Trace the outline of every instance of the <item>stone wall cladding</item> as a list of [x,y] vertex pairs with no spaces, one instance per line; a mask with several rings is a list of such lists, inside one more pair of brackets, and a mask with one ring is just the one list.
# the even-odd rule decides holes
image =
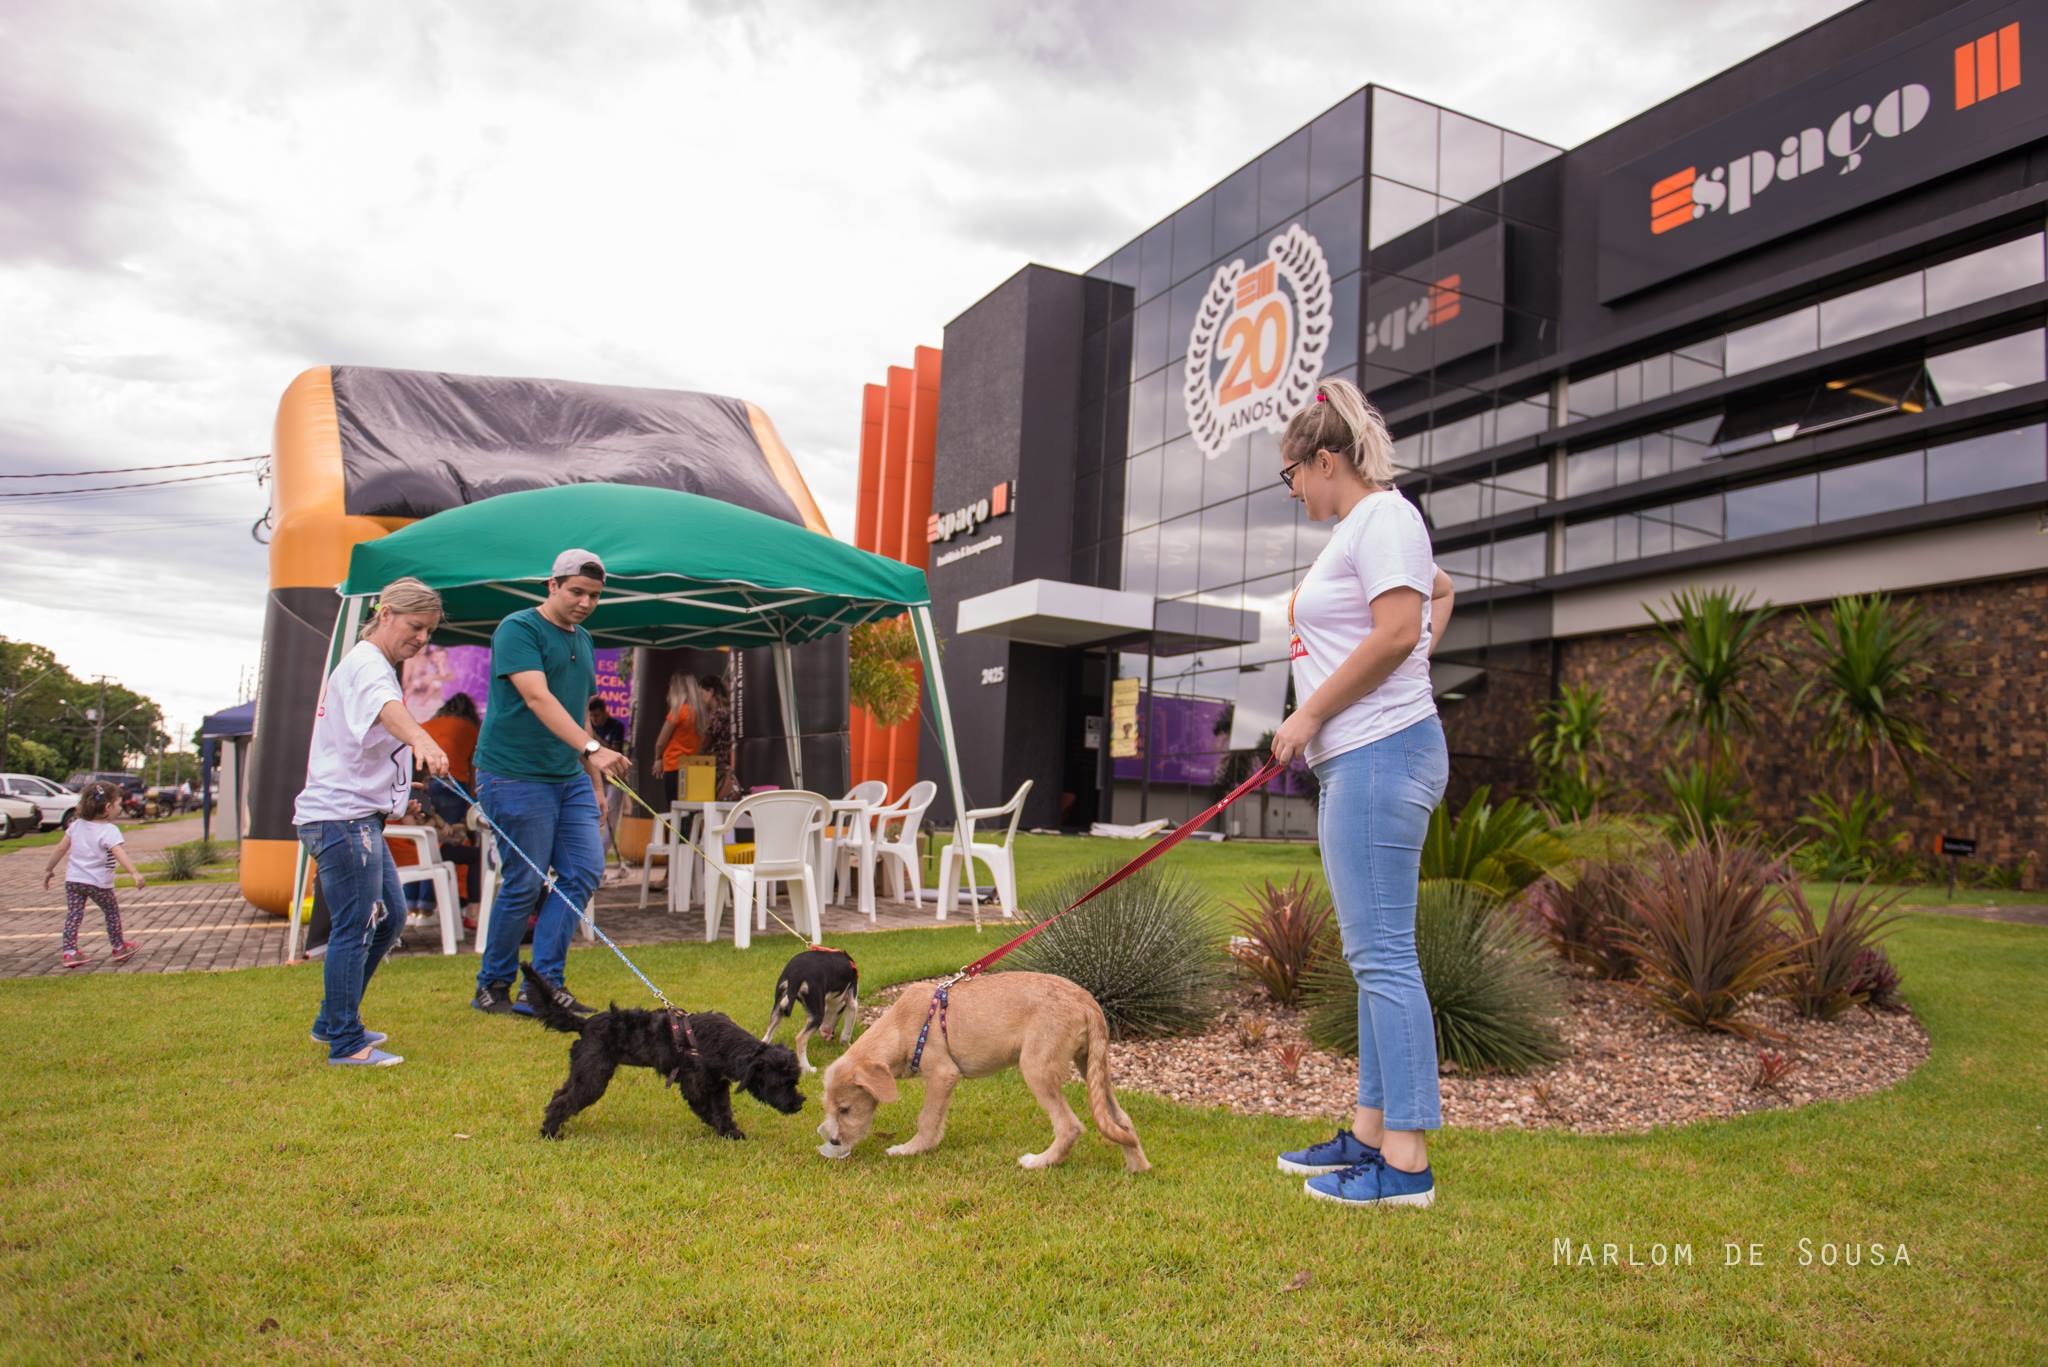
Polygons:
[[[2048,875],[2048,574],[1899,594],[1897,599],[1915,603],[1941,623],[1954,670],[1948,685],[1956,700],[1932,705],[1923,718],[1941,752],[1966,771],[1960,780],[1923,765],[1919,795],[1909,795],[1895,765],[1886,765],[1886,788],[1915,850],[1930,853],[1942,833],[1976,837],[1979,860],[2008,865],[2029,861],[2027,887],[2038,887]],[[1662,793],[1658,772],[1678,747],[1675,738],[1656,735],[1663,712],[1651,688],[1655,639],[1645,631],[1559,641],[1559,682],[1598,685],[1605,689],[1613,722],[1614,776],[1642,796]],[[1745,755],[1753,817],[1772,833],[1791,832],[1813,791],[1862,791],[1868,779],[1831,771],[1826,760],[1809,746],[1816,724],[1789,711],[1800,677],[1796,666],[1777,676],[1762,701],[1763,725]],[[1771,646],[1794,657],[1807,638],[1796,610],[1786,610],[1765,632]]]
[[1477,786],[1490,786],[1496,793],[1525,792],[1534,786],[1536,774],[1526,748],[1537,724],[1537,714],[1549,698],[1551,661],[1549,643],[1490,648],[1482,662],[1486,672],[1482,683],[1461,700],[1439,700],[1439,710],[1451,758],[1451,776],[1445,799],[1455,808],[1461,806]]

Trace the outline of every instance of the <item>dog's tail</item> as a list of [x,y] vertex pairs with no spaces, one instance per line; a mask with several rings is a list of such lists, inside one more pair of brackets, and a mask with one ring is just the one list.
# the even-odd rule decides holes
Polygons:
[[1109,1069],[1109,1044],[1106,1020],[1098,1004],[1091,1000],[1088,1005],[1086,1052],[1083,1068],[1092,1115],[1099,1133],[1105,1138],[1128,1149],[1137,1146],[1139,1142],[1129,1119],[1117,1102],[1112,1090]]
[[547,1029],[582,1035],[586,1024],[586,1018],[560,1004],[556,999],[554,986],[541,977],[528,963],[522,962],[520,968],[525,984],[525,1000],[533,1009],[535,1019]]

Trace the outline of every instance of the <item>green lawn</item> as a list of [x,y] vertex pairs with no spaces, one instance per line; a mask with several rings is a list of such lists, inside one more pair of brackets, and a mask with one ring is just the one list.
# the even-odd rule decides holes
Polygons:
[[[1625,1138],[1447,1131],[1433,1148],[1441,1199],[1432,1211],[1357,1212],[1306,1200],[1270,1156],[1328,1132],[1321,1124],[1238,1117],[1127,1096],[1155,1171],[1129,1178],[1112,1147],[1089,1135],[1063,1168],[1026,1173],[1014,1158],[1043,1144],[1044,1120],[1014,1074],[961,1088],[943,1149],[919,1159],[888,1159],[879,1150],[911,1129],[921,1086],[911,1081],[854,1158],[832,1165],[814,1155],[816,1108],[785,1118],[742,1098],[743,1145],[714,1140],[650,1074],[631,1072],[556,1145],[535,1137],[540,1111],[562,1071],[567,1042],[519,1019],[482,1017],[465,1008],[475,961],[419,957],[387,965],[371,988],[368,1017],[409,1061],[388,1072],[330,1071],[304,1035],[319,991],[318,967],[15,981],[0,992],[10,1083],[0,1094],[0,1302],[14,1361],[547,1361],[724,1363],[1525,1361],[2024,1362],[2047,1356],[2042,1110],[2048,1067],[2048,934],[2034,928],[1917,915],[1891,942],[1909,994],[1935,1038],[1932,1061],[1894,1091],[1858,1101]],[[667,945],[635,953],[679,999],[759,1024],[782,946],[745,954],[725,946]],[[868,987],[952,968],[994,943],[964,928],[861,936],[855,943]],[[574,950],[570,983],[587,999],[639,1004],[644,993],[602,948]],[[1220,890],[1297,851],[1224,846],[1174,857]],[[1800,1265],[1800,1241],[1903,1245],[1910,1265],[1854,1268]],[[1630,1246],[1690,1244],[1692,1267],[1625,1266]],[[1561,1265],[1558,1241],[1616,1246],[1616,1266]],[[1724,1244],[1759,1245],[1763,1266],[1724,1267]],[[1054,861],[1033,848],[1034,880]]]

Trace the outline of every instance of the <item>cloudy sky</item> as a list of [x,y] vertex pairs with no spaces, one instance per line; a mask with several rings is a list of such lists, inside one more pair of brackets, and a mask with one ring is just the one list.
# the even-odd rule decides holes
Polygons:
[[[1081,270],[1359,86],[1376,81],[1569,147],[1843,7],[1837,0],[1471,1],[1455,6],[1096,3],[558,3],[554,0],[167,4],[8,0],[0,30],[0,475],[94,470],[261,456],[282,387],[307,365],[344,363],[699,389],[751,398],[773,415],[838,534],[851,537],[860,390],[1027,260]],[[213,474],[189,485],[0,501],[0,634],[47,644],[78,674],[108,673],[156,697],[183,726],[230,702],[259,655],[267,561],[249,531],[268,505],[252,465],[0,483],[0,494]]]

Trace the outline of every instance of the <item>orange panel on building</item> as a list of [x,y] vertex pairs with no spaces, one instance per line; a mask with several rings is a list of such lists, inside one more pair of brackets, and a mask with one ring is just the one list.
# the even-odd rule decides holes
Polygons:
[[[861,423],[856,546],[920,568],[928,568],[927,526],[931,505],[942,353],[937,348],[917,347],[910,367],[889,367],[884,384],[864,386]],[[920,720],[918,715],[895,727],[880,727],[855,707],[850,729],[852,781],[882,780],[893,799],[916,780]]]

